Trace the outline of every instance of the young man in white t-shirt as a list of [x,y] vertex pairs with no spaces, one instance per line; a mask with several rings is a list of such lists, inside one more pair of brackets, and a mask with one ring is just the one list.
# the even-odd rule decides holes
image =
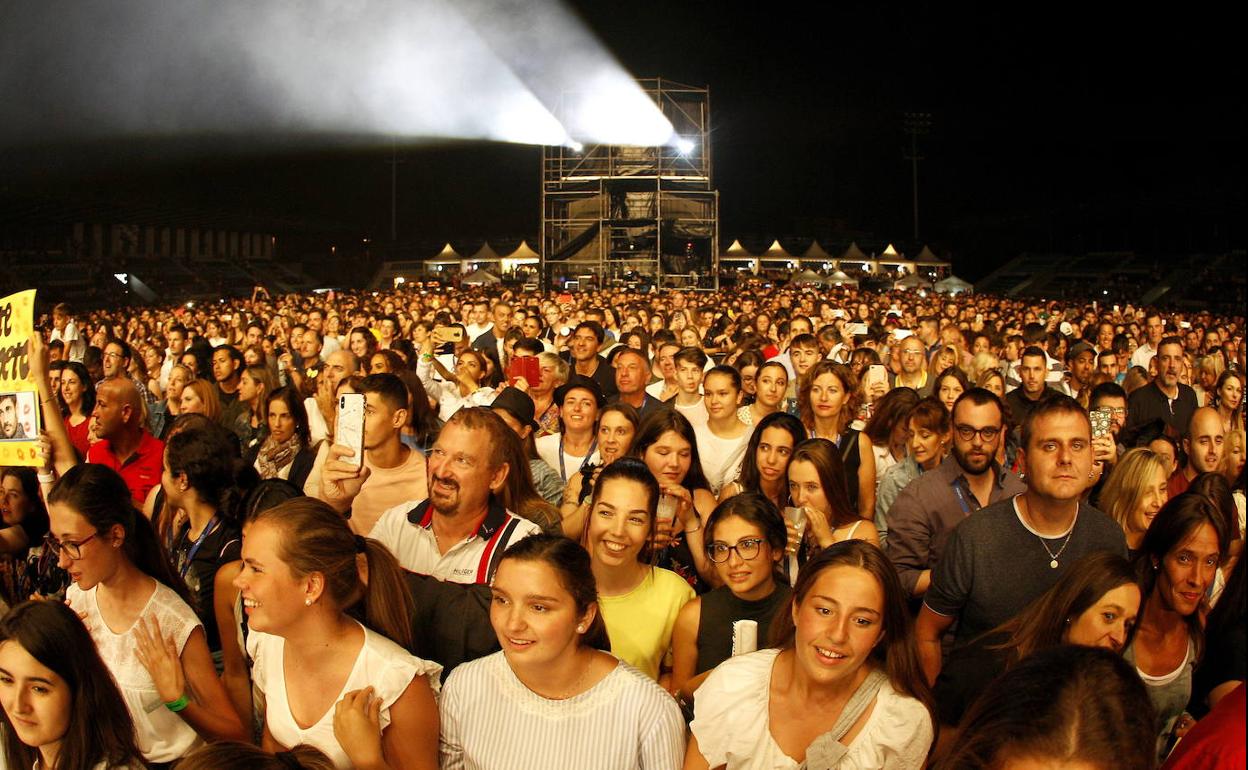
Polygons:
[[708,419],[708,415],[701,391],[708,356],[700,349],[695,347],[687,347],[681,349],[674,357],[678,390],[672,402],[674,408],[689,420],[693,426],[704,425]]
[[737,477],[753,429],[738,418],[737,411],[742,399],[740,373],[730,366],[715,366],[705,376],[703,382],[703,402],[708,414],[707,423],[694,425],[701,466],[713,493],[717,495],[722,487]]

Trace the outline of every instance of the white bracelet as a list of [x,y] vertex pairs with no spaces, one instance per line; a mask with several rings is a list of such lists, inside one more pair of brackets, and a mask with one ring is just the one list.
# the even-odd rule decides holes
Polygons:
[[40,484],[51,484],[56,482],[57,478],[55,472],[49,473],[37,472],[37,478]]

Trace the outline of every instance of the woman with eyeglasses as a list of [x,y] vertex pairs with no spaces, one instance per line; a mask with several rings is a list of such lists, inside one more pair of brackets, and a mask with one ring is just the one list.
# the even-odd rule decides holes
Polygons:
[[74,466],[59,480],[49,496],[50,533],[46,544],[59,556],[58,565],[68,571],[73,582],[66,595],[67,604],[84,619],[102,657],[119,686],[134,721],[139,747],[147,763],[165,767],[204,740],[229,739],[244,740],[247,736],[215,671],[203,626],[188,602],[189,591],[172,567],[149,521],[134,507],[124,481],[115,471],[95,463]]
[[772,501],[759,493],[742,493],[720,504],[706,522],[707,553],[722,584],[685,605],[677,618],[673,639],[673,663],[670,690],[679,697],[689,700],[710,671],[735,653],[749,652],[753,649],[734,649],[734,633],[738,621],[750,621],[754,630],[754,648],[760,643],[765,646],[772,619],[789,598],[790,590],[777,568],[783,556],[787,537],[783,519]]

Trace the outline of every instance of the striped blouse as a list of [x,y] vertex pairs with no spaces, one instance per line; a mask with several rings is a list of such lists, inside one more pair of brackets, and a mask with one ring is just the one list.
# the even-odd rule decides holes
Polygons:
[[682,766],[685,746],[685,726],[675,700],[647,676],[622,662],[598,684],[581,694],[565,700],[550,700],[531,691],[514,675],[502,651],[457,667],[444,685],[440,701],[441,730],[440,747],[442,770],[550,770],[554,768],[576,768],[580,770],[676,770]]

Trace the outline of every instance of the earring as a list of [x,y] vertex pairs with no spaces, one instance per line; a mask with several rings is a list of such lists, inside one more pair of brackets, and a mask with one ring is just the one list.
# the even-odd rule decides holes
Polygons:
[[312,603],[312,602],[311,598],[305,598],[305,606],[310,607]]
[[585,631],[585,627],[583,624],[577,626],[577,632],[580,633],[584,633]]

